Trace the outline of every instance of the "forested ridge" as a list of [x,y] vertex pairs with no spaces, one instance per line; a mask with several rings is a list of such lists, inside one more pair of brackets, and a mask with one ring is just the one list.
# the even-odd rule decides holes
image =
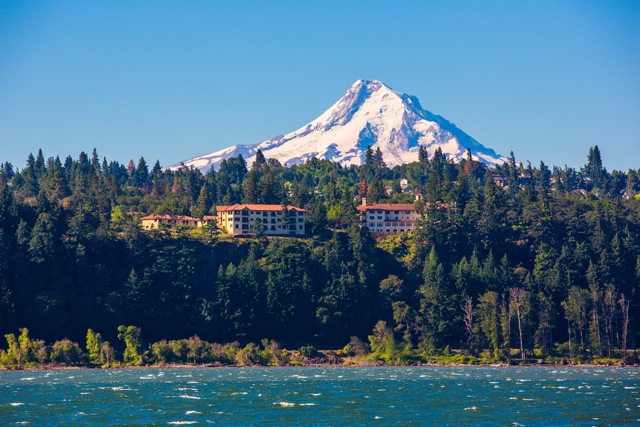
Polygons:
[[[346,167],[314,158],[301,165],[285,167],[260,155],[249,170],[241,157],[225,160],[218,171],[204,174],[195,169],[164,170],[157,161],[151,168],[143,158],[125,165],[83,153],[76,159],[31,155],[21,170],[6,162],[0,165],[0,333],[15,334],[27,327],[31,336],[50,342],[64,338],[84,344],[88,329],[98,332],[120,352],[126,351],[121,325],[134,325],[148,344],[193,337],[214,342],[238,342],[240,346],[267,338],[291,349],[310,344],[318,348],[342,348],[347,343],[395,362],[412,354],[437,355],[454,348],[504,361],[512,356],[635,357],[625,351],[636,348],[640,337],[640,170],[607,172],[597,146],[589,151],[586,164],[579,169],[517,164],[513,154],[505,164],[492,171],[470,158],[455,165],[438,152],[421,151],[418,162],[387,169],[379,153],[369,149],[365,165]],[[266,238],[260,235],[235,240],[215,233],[211,228],[141,231],[138,217],[151,213],[201,216],[214,213],[216,205],[239,203],[290,204],[308,209],[306,238]],[[362,228],[355,208],[363,196],[370,202],[413,202],[417,191],[422,197],[415,206],[426,215],[415,233],[373,237]],[[399,180],[405,177],[411,191],[401,191]]]

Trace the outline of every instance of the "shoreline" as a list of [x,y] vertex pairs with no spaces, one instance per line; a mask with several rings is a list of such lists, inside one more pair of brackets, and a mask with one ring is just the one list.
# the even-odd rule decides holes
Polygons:
[[361,367],[370,368],[485,368],[558,368],[581,369],[606,368],[640,368],[639,364],[598,364],[586,363],[582,364],[542,363],[514,364],[501,363],[457,364],[435,363],[425,363],[408,365],[396,364],[378,364],[364,363],[360,364],[350,363],[341,364],[329,363],[317,363],[282,365],[239,365],[231,364],[227,365],[206,363],[202,364],[191,364],[169,363],[163,364],[132,366],[78,366],[44,365],[25,367],[13,369],[0,367],[0,373],[7,372],[63,371],[94,370],[131,370],[194,369],[209,369],[230,368],[237,369],[294,368],[357,368]]

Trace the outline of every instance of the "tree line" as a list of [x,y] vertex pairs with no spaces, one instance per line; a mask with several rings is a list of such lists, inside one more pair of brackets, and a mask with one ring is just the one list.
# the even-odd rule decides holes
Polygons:
[[[373,353],[438,355],[448,348],[462,348],[471,355],[489,354],[492,358],[565,356],[574,358],[625,357],[637,346],[639,336],[640,228],[640,171],[607,172],[597,147],[593,147],[580,170],[518,163],[512,153],[508,161],[492,170],[469,157],[456,165],[439,152],[420,151],[419,161],[389,169],[378,151],[368,149],[364,165],[347,167],[317,158],[288,168],[260,154],[250,169],[240,156],[223,161],[218,170],[203,174],[194,168],[163,169],[157,161],[151,169],[143,158],[125,165],[83,153],[76,159],[45,158],[41,150],[20,171],[7,162],[0,165],[0,327],[8,335],[25,328],[50,343],[65,337],[72,342],[82,342],[88,329],[103,331],[118,353],[127,347],[117,336],[118,325],[137,325],[151,343],[197,336],[209,342],[259,343],[264,337],[294,349],[309,344],[319,348],[341,348],[355,336]],[[215,213],[215,206],[242,202],[298,205],[308,210],[307,239],[253,237],[240,240],[186,230],[142,232],[136,218],[148,213],[202,215]],[[425,216],[415,233],[372,237],[360,224],[355,207],[363,196],[370,202],[413,202],[417,193],[423,197],[415,205]],[[401,190],[399,179],[407,178],[409,189]]]

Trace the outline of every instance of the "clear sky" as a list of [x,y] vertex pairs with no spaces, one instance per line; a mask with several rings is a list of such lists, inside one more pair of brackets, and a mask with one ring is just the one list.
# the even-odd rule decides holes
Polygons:
[[0,1],[0,159],[22,168],[29,153],[42,148],[46,157],[73,155],[96,148],[100,156],[125,163],[143,155],[150,164],[158,158],[163,166],[236,144],[251,144],[300,128],[331,106],[356,79],[379,79],[395,90],[417,96],[424,108],[449,120],[483,144],[506,156],[512,149],[518,161],[577,167],[584,165],[589,147],[599,145],[607,169],[640,169],[640,1],[294,1],[89,1]]

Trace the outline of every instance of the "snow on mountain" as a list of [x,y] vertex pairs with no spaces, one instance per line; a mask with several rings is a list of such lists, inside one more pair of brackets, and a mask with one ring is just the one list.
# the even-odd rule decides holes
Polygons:
[[397,92],[377,80],[357,80],[338,101],[314,121],[291,133],[274,137],[254,145],[237,145],[170,166],[175,169],[182,163],[206,171],[213,167],[217,169],[222,160],[241,154],[249,166],[254,162],[256,150],[261,149],[266,158],[274,158],[288,166],[301,163],[313,157],[331,160],[344,165],[363,165],[367,147],[371,146],[373,150],[380,149],[385,163],[390,167],[418,160],[419,145],[425,147],[430,155],[439,147],[447,157],[457,162],[466,157],[467,147],[471,150],[473,157],[489,166],[502,163],[506,159],[478,142],[441,116],[435,115],[422,108],[417,98]]

